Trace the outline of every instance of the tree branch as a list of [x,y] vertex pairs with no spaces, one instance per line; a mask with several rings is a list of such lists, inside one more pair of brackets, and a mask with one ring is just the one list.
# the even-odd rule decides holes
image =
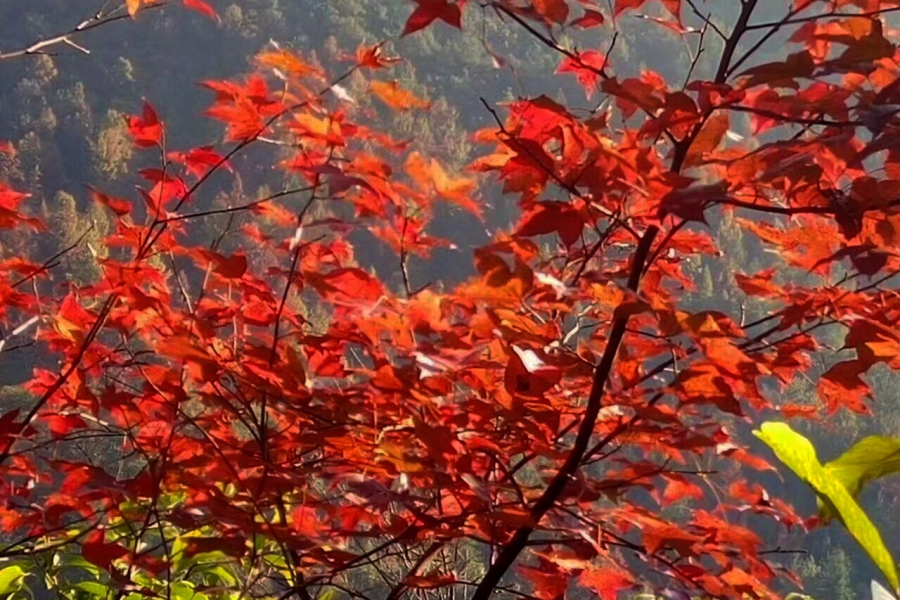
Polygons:
[[[99,12],[93,16],[83,21],[68,31],[57,35],[37,40],[28,46],[15,50],[0,53],[0,60],[8,60],[28,56],[43,55],[48,53],[45,49],[62,44],[69,45],[84,53],[90,53],[87,49],[73,42],[70,38],[80,35],[88,31],[110,23],[132,18],[127,12],[120,12],[124,8],[124,4],[106,14]],[[161,8],[166,3],[159,3],[144,6],[143,10]]]
[[864,18],[868,19],[885,14],[900,11],[900,7],[893,7],[857,13],[845,13],[836,11],[803,17],[782,19],[781,21],[777,21],[753,24],[748,25],[746,29],[749,31],[754,30],[767,29],[775,27],[779,28],[785,25],[797,24],[801,24],[822,19],[845,18]]
[[[613,366],[625,333],[630,315],[626,314],[618,315],[613,321],[603,355],[595,371],[584,417],[578,429],[576,440],[565,461],[541,496],[530,509],[530,523],[519,528],[510,541],[502,550],[476,589],[471,600],[488,600],[506,572],[514,563],[527,544],[530,536],[542,518],[554,505],[565,489],[571,477],[576,473],[587,450],[601,408],[606,386],[612,374]],[[637,292],[644,265],[653,242],[659,230],[656,226],[650,226],[642,236],[633,256],[628,285],[629,290]]]

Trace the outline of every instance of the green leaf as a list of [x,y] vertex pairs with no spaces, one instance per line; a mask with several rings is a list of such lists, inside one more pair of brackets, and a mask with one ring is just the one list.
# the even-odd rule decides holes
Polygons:
[[[891,438],[879,436],[870,436],[861,440],[836,459],[825,464],[824,469],[839,481],[849,492],[853,498],[857,498],[866,484],[876,479],[892,473],[900,472],[900,438]],[[826,521],[835,517],[834,509],[819,499],[819,514]]]
[[109,589],[107,586],[97,582],[84,581],[84,582],[73,583],[73,587],[77,589],[85,592],[95,597],[102,598],[106,598],[109,594]]
[[796,432],[786,423],[769,422],[762,425],[754,434],[771,448],[779,459],[834,507],[838,516],[852,536],[858,541],[885,576],[892,589],[896,590],[900,589],[900,583],[894,562],[877,529],[843,484],[820,464],[813,446],[809,440]]
[[217,580],[217,583],[228,587],[232,587],[238,585],[238,579],[228,568],[223,565],[215,565],[198,569],[202,573],[207,574],[213,577]]
[[59,561],[59,566],[78,569],[86,571],[95,578],[100,577],[100,570],[97,566],[83,558],[81,555],[67,554],[66,555],[58,554],[53,559]]
[[5,596],[20,590],[23,579],[25,575],[25,571],[18,565],[13,565],[0,570],[0,596]]
[[172,597],[178,600],[209,600],[209,597],[205,594],[195,591],[194,586],[187,582],[177,582],[172,584],[170,588]]

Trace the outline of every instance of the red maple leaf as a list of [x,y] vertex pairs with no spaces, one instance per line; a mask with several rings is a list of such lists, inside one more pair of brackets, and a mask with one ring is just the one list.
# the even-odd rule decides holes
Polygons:
[[414,33],[427,27],[436,20],[440,20],[458,29],[461,28],[462,8],[465,4],[465,0],[454,2],[447,0],[412,0],[417,6],[408,19],[402,33],[401,37]]

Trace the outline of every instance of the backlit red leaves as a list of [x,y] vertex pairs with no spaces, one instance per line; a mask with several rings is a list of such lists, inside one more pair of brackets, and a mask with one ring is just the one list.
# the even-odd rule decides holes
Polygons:
[[406,22],[401,37],[414,33],[429,26],[436,20],[440,20],[458,29],[461,28],[462,8],[466,0],[459,0],[455,2],[448,0],[412,0],[417,6]]
[[680,554],[685,555],[695,554],[697,550],[696,546],[704,540],[703,536],[687,531],[675,525],[654,519],[645,521],[642,532],[644,543],[648,553],[652,555],[665,548],[676,549]]
[[720,184],[712,184],[710,185],[697,185],[681,189],[674,190],[666,194],[661,200],[659,206],[659,217],[663,218],[671,214],[687,221],[694,221],[706,224],[705,211],[711,206],[718,202],[727,201],[728,197],[726,185]]
[[358,268],[342,268],[330,272],[324,275],[316,274],[306,274],[309,284],[316,289],[323,298],[331,302],[356,302],[373,303],[378,301],[384,294],[383,286],[375,277]]
[[186,196],[188,188],[184,181],[170,172],[159,169],[142,169],[139,174],[154,187],[149,190],[139,189],[152,214],[157,215],[164,213],[166,206],[174,201],[180,201]]
[[592,591],[603,600],[615,600],[619,597],[619,593],[634,586],[634,580],[628,572],[614,567],[598,567],[590,566],[579,576],[578,581],[581,586]]
[[685,405],[698,404],[708,404],[713,405],[723,412],[739,415],[743,415],[743,410],[728,378],[713,364],[700,364],[691,366],[680,372],[673,384],[673,388]]
[[243,83],[238,83],[227,81],[205,81],[201,85],[215,92],[216,98],[213,106],[206,110],[205,114],[225,123],[228,128],[228,139],[232,141],[242,141],[261,134],[264,129],[266,120],[282,111],[281,103],[269,97],[269,90],[264,78],[253,76]]
[[89,562],[103,569],[108,570],[112,562],[129,554],[128,549],[116,543],[104,541],[104,531],[93,531],[87,536],[82,544],[82,556]]
[[78,431],[86,427],[86,423],[84,419],[77,415],[69,414],[70,415],[54,414],[45,417],[41,419],[47,426],[52,436],[58,439],[63,437],[75,431]]
[[42,231],[46,230],[45,224],[39,219],[35,217],[29,217],[19,211],[19,206],[22,201],[30,197],[30,195],[18,192],[0,182],[0,229],[9,229],[24,225],[36,231]]
[[140,148],[161,147],[163,140],[163,125],[152,105],[148,102],[144,101],[142,114],[138,116],[127,116],[126,121],[129,133],[135,145]]
[[330,118],[320,118],[310,113],[305,112],[295,114],[294,118],[294,122],[288,125],[304,137],[308,137],[316,139],[333,146],[341,146],[345,143],[341,128],[341,124],[337,121]]
[[94,317],[84,309],[73,294],[68,294],[61,304],[59,311],[55,316],[52,323],[54,329],[60,337],[77,345],[81,345],[84,341],[86,333],[93,324]]
[[847,348],[855,350],[856,358],[834,363],[819,379],[817,391],[827,410],[831,414],[842,408],[867,415],[870,411],[868,403],[872,396],[872,390],[862,376],[876,364],[883,363],[894,369],[900,368],[900,333],[893,328],[893,323],[886,325],[875,320],[857,319],[851,323],[844,343]]
[[[223,123],[229,144],[169,151],[162,122],[149,104],[127,124],[135,146],[168,151],[147,154],[140,193],[147,208],[90,187],[90,197],[116,215],[113,233],[97,243],[103,224],[59,265],[95,254],[99,274],[86,284],[40,266],[56,249],[39,243],[41,256],[0,260],[0,306],[6,345],[44,344],[60,364],[37,372],[24,389],[51,398],[28,427],[16,411],[0,414],[0,438],[17,446],[3,473],[0,529],[55,526],[96,506],[180,534],[189,557],[217,548],[252,564],[259,549],[300,553],[311,574],[355,580],[360,548],[396,538],[398,544],[477,538],[501,548],[531,532],[515,591],[543,600],[559,600],[573,582],[604,600],[614,600],[641,583],[614,547],[631,546],[662,582],[668,575],[713,597],[768,597],[769,570],[756,535],[725,517],[746,512],[798,524],[797,516],[738,469],[772,469],[724,426],[772,411],[786,418],[810,417],[844,408],[864,412],[871,392],[866,379],[873,366],[900,369],[899,302],[890,281],[876,278],[900,268],[899,149],[891,104],[898,100],[884,31],[870,19],[826,19],[790,32],[801,50],[732,64],[759,65],[723,82],[671,80],[651,71],[616,78],[617,53],[567,45],[557,71],[613,99],[598,109],[537,96],[490,107],[474,140],[488,146],[469,171],[446,157],[444,141],[426,149],[405,127],[385,133],[374,128],[385,111],[425,109],[431,104],[391,78],[367,82],[363,76],[393,64],[379,45],[329,53],[323,63],[343,63],[349,72],[326,75],[316,60],[271,43],[251,64],[260,72],[241,80],[204,83],[216,95],[207,114]],[[606,6],[590,0],[495,0],[484,15],[564,43],[564,32],[603,26]],[[114,478],[91,464],[45,466],[28,445],[110,431],[138,461],[137,474]],[[596,370],[614,357],[595,423],[586,424],[590,448],[539,520],[533,507],[570,455]],[[84,555],[124,588],[136,535],[118,527],[121,542],[99,533],[84,537]],[[816,376],[826,343],[818,327],[835,322],[849,329],[843,351],[817,381],[821,402],[791,398],[783,391],[800,378]],[[415,0],[403,35],[443,22],[460,28],[465,1]],[[431,562],[393,575],[403,588],[429,590],[461,583],[451,566]],[[21,194],[0,186],[0,227],[13,229],[12,245],[30,220]],[[689,465],[714,459],[731,486],[712,511],[713,495]],[[481,217],[484,198],[496,198],[498,211],[470,233],[472,218],[435,217],[439,200]],[[168,567],[161,549],[134,554],[134,569],[160,574]],[[285,169],[285,189],[259,191],[271,166]],[[611,13],[652,9],[645,0],[617,0]],[[650,227],[662,229],[641,261],[635,253]],[[214,170],[246,170],[223,191]],[[60,492],[44,499],[48,468],[60,476]],[[684,35],[692,30],[670,19],[638,14]],[[655,504],[687,503],[682,519],[659,511]],[[480,180],[502,184],[495,197],[478,191]],[[289,501],[281,521],[264,516]],[[470,248],[486,228],[491,239],[482,247]],[[621,347],[612,335],[628,317]],[[677,17],[682,3],[668,0],[664,7]],[[155,510],[150,498],[166,498],[166,510]],[[455,263],[474,254],[474,271]],[[21,164],[2,157],[16,178]],[[211,15],[201,0],[183,1]]]
[[787,264],[819,273],[827,273],[831,267],[830,258],[834,256],[838,238],[837,233],[838,229],[835,224],[807,215],[801,214],[792,218],[794,226],[787,228],[766,223],[741,220],[740,222],[747,230],[751,231],[767,244],[777,249]]
[[734,274],[736,283],[745,294],[752,296],[756,296],[769,297],[782,295],[784,292],[783,288],[772,281],[775,275],[774,269],[769,269],[750,276],[739,273]]
[[106,194],[90,186],[86,186],[90,193],[93,200],[109,208],[114,213],[119,216],[123,216],[129,214],[131,211],[131,203],[124,199],[114,197]]
[[559,369],[546,364],[539,354],[532,350],[513,346],[511,356],[505,372],[504,380],[507,391],[513,397],[535,398],[541,396],[560,381],[561,373]]
[[534,273],[522,260],[514,256],[507,259],[503,254],[487,249],[477,249],[475,259],[475,264],[481,276],[472,282],[464,289],[463,294],[468,298],[498,303],[502,304],[506,302],[519,300],[534,286]]
[[701,163],[706,157],[709,154],[716,150],[722,142],[729,129],[730,121],[728,114],[721,112],[712,116],[705,124],[695,138],[693,143],[690,148],[685,161],[685,166],[692,166]]
[[559,202],[539,202],[530,208],[523,216],[516,233],[525,237],[557,232],[561,241],[567,246],[571,246],[580,238],[584,225],[584,220],[577,210],[570,204]]
[[200,254],[212,263],[212,271],[226,279],[239,279],[243,276],[247,269],[247,259],[245,255],[241,254],[236,254],[231,256],[227,256],[208,250],[204,250]]
[[357,64],[363,68],[375,69],[386,68],[400,59],[387,57],[384,55],[383,46],[379,44],[374,46],[362,46],[357,49],[356,56]]
[[186,152],[171,152],[167,155],[169,159],[177,162],[183,163],[189,172],[197,178],[202,178],[210,171],[215,169],[222,168],[230,172],[233,171],[231,166],[222,155],[215,151],[214,146],[205,146],[194,148]]
[[431,575],[424,575],[420,576],[416,575],[410,576],[405,580],[406,585],[414,589],[434,589],[446,586],[451,585],[456,581],[456,577],[452,574],[444,574],[438,573]]
[[747,88],[765,84],[774,87],[784,86],[798,88],[796,80],[800,78],[810,78],[816,66],[813,59],[808,52],[804,51],[790,55],[782,61],[763,64],[749,69],[741,74],[749,78],[742,83]]
[[600,84],[603,92],[616,97],[618,106],[626,117],[632,117],[639,109],[654,113],[665,104],[661,94],[664,89],[664,81],[656,75],[646,72],[641,79],[634,78],[626,79],[621,82],[614,78],[606,79]]
[[603,70],[606,64],[606,56],[595,50],[589,50],[578,53],[575,58],[568,56],[563,60],[557,70],[558,73],[573,73],[576,77],[579,83],[585,90],[587,96],[589,100],[597,89],[598,83],[602,76]]
[[195,340],[183,335],[166,335],[156,345],[156,350],[162,355],[183,362],[188,365],[195,381],[206,382],[214,379],[219,368],[216,358],[209,353]]

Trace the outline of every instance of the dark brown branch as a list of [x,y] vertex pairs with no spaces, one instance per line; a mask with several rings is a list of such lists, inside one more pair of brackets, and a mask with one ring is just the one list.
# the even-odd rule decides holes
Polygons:
[[737,105],[724,105],[716,108],[716,110],[730,110],[749,113],[776,120],[783,123],[787,123],[811,126],[856,127],[864,125],[863,121],[855,120],[833,120],[822,117],[803,117],[787,115],[765,109],[747,106]]
[[[503,5],[495,4],[494,9],[508,16],[521,26],[545,46],[565,56],[576,64],[579,68],[593,73],[603,80],[607,80],[611,78],[606,72],[606,67],[609,63],[609,58],[616,45],[619,32],[615,29],[610,45],[605,54],[602,66],[598,67],[585,63],[579,54],[559,44],[551,37],[538,30],[517,14]],[[651,119],[657,119],[656,115],[646,109],[642,109],[645,115]],[[663,132],[674,143],[675,138],[667,127]]]
[[712,20],[712,16],[710,15],[704,16],[697,6],[694,0],[687,0],[688,4],[696,16],[702,20],[704,24],[714,31],[723,41],[727,41],[728,37],[724,33]]
[[[625,334],[630,315],[626,313],[615,318],[611,327],[604,353],[594,373],[593,381],[584,416],[579,426],[575,442],[565,461],[541,496],[530,509],[530,523],[519,528],[509,543],[505,545],[474,592],[471,600],[488,600],[506,572],[514,563],[527,544],[530,536],[541,519],[555,504],[568,484],[571,477],[577,472],[588,448],[601,407],[607,384],[611,376],[616,357]],[[659,229],[652,225],[642,236],[633,256],[628,285],[629,290],[637,292],[644,265]]]
[[78,247],[85,238],[95,228],[93,223],[89,228],[82,233],[73,243],[59,251],[42,263],[42,265],[23,277],[11,284],[11,288],[15,288],[22,284],[27,282],[42,273],[58,265],[61,258]]
[[758,0],[746,0],[742,5],[742,9],[734,28],[726,43],[717,71],[715,78],[715,83],[724,83],[730,70],[730,66],[739,43],[744,34],[747,30],[749,20],[756,7]]
[[[683,92],[687,87],[695,71],[700,58],[703,54],[705,49],[704,43],[706,34],[709,29],[709,17],[707,17],[701,30],[697,45],[697,50],[691,58],[691,62],[683,84],[681,88]],[[689,45],[687,50],[690,50]]]
[[19,435],[28,427],[40,411],[58,390],[62,388],[78,367],[100,330],[104,325],[109,314],[118,297],[112,293],[107,298],[102,307],[97,318],[85,336],[84,340],[69,365],[35,403],[22,420],[14,425],[10,436],[0,452],[0,467],[4,464],[10,455]]
[[768,31],[758,40],[732,65],[728,68],[727,73],[729,75],[733,74],[742,65],[748,60],[780,30],[786,25],[798,14],[814,4],[810,2],[796,9],[790,10],[781,21],[774,23]]
[[[746,26],[759,0],[748,0],[742,5],[742,9],[734,29],[726,41],[725,47],[719,62],[714,82],[718,84],[724,83],[727,79],[730,68],[730,65],[740,40],[746,31]],[[684,139],[676,144],[671,165],[671,170],[676,173],[680,172],[689,153],[691,147],[703,128],[712,113],[712,108],[705,113],[700,121]]]
[[[197,191],[209,178],[232,159],[254,143],[274,124],[285,116],[309,105],[313,99],[321,97],[345,80],[352,76],[360,67],[356,64],[319,91],[314,97],[286,107],[273,115],[254,134],[238,143],[227,153],[222,157],[188,189],[173,208],[173,212],[177,212]],[[154,219],[148,229],[148,236],[141,245],[137,255],[138,260],[145,258],[155,243],[168,228],[168,220],[160,219]],[[155,229],[157,225],[160,229]]]
[[412,297],[412,289],[408,266],[408,253],[406,247],[406,234],[408,227],[408,216],[404,214],[402,231],[400,237],[400,254],[399,258],[400,262],[400,268],[404,285],[405,292],[408,299]]
[[165,223],[221,214],[229,214],[251,209],[282,197],[312,190],[314,186],[306,186],[302,187],[287,189],[270,195],[266,197],[243,205],[218,209],[214,209],[193,213],[176,215],[159,221],[161,223]]
[[[510,9],[500,4],[494,4],[495,9],[511,18],[544,45],[553,50],[564,55],[577,64],[579,68],[589,71],[594,73],[603,79],[609,79],[609,75],[605,71],[608,60],[604,60],[603,66],[599,68],[583,62],[579,54],[561,45],[551,38],[537,29]],[[614,35],[611,47],[607,54],[607,58],[615,44],[617,35],[617,31]]]

